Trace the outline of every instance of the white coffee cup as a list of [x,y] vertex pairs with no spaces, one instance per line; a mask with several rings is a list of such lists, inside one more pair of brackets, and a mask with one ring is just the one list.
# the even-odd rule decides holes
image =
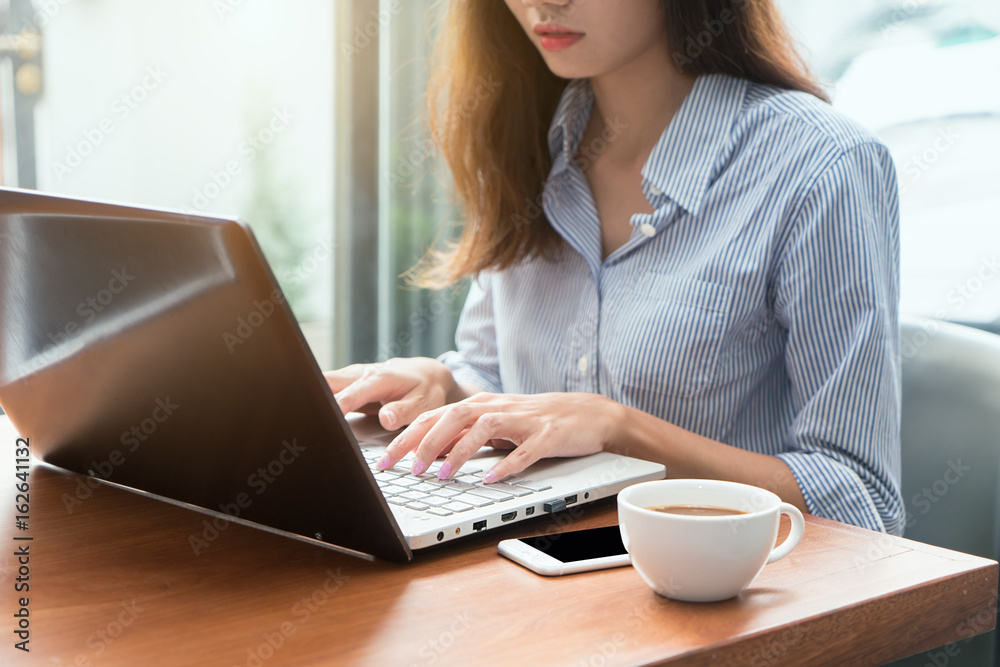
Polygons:
[[[656,593],[672,599],[700,602],[725,600],[734,597],[746,588],[766,564],[784,557],[798,544],[804,532],[805,523],[799,510],[768,491],[757,487],[725,481],[680,479],[643,482],[626,488],[618,494],[619,524],[623,541],[636,571]],[[700,516],[666,513],[647,508],[674,505],[708,506],[736,510],[743,513],[724,516]],[[781,545],[774,547],[781,514],[787,514],[793,523],[789,535]]]

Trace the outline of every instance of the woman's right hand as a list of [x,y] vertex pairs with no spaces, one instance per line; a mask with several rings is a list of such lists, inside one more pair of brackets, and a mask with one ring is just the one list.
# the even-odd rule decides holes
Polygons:
[[439,361],[429,358],[394,358],[382,363],[370,364],[354,364],[338,370],[323,373],[343,413],[359,411],[369,415],[378,415],[381,426],[388,430],[396,430],[410,423],[426,411],[439,408],[462,397],[457,395],[458,387],[449,368]]

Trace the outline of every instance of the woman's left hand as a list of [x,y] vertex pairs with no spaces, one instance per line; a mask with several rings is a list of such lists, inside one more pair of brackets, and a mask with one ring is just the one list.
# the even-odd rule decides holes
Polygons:
[[586,393],[556,393],[517,395],[480,393],[462,401],[424,413],[394,439],[376,466],[380,469],[390,468],[410,451],[416,451],[411,471],[419,475],[442,453],[449,452],[437,475],[442,479],[448,478],[485,445],[514,450],[484,475],[484,482],[489,483],[520,472],[541,458],[582,456],[602,451],[612,438],[620,419],[622,406],[603,396]]

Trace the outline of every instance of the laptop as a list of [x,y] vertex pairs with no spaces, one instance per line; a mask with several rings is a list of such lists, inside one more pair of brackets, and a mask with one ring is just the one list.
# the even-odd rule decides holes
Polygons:
[[392,435],[372,427],[373,419],[348,421],[339,408],[249,227],[236,220],[80,200],[0,187],[0,404],[37,457],[50,465],[225,519],[367,558],[409,562],[417,550],[613,495],[631,483],[665,477],[662,465],[607,453],[572,459],[546,459],[500,484],[482,485],[478,474],[506,454],[485,449],[445,483],[429,472],[413,477],[406,460],[385,473],[373,468]]

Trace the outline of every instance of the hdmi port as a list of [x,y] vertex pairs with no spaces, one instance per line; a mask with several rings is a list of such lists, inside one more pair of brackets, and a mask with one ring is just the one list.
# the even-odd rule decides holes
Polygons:
[[501,518],[502,522],[508,522],[514,519],[517,515],[517,511],[512,511],[514,512],[509,512],[502,515]]

